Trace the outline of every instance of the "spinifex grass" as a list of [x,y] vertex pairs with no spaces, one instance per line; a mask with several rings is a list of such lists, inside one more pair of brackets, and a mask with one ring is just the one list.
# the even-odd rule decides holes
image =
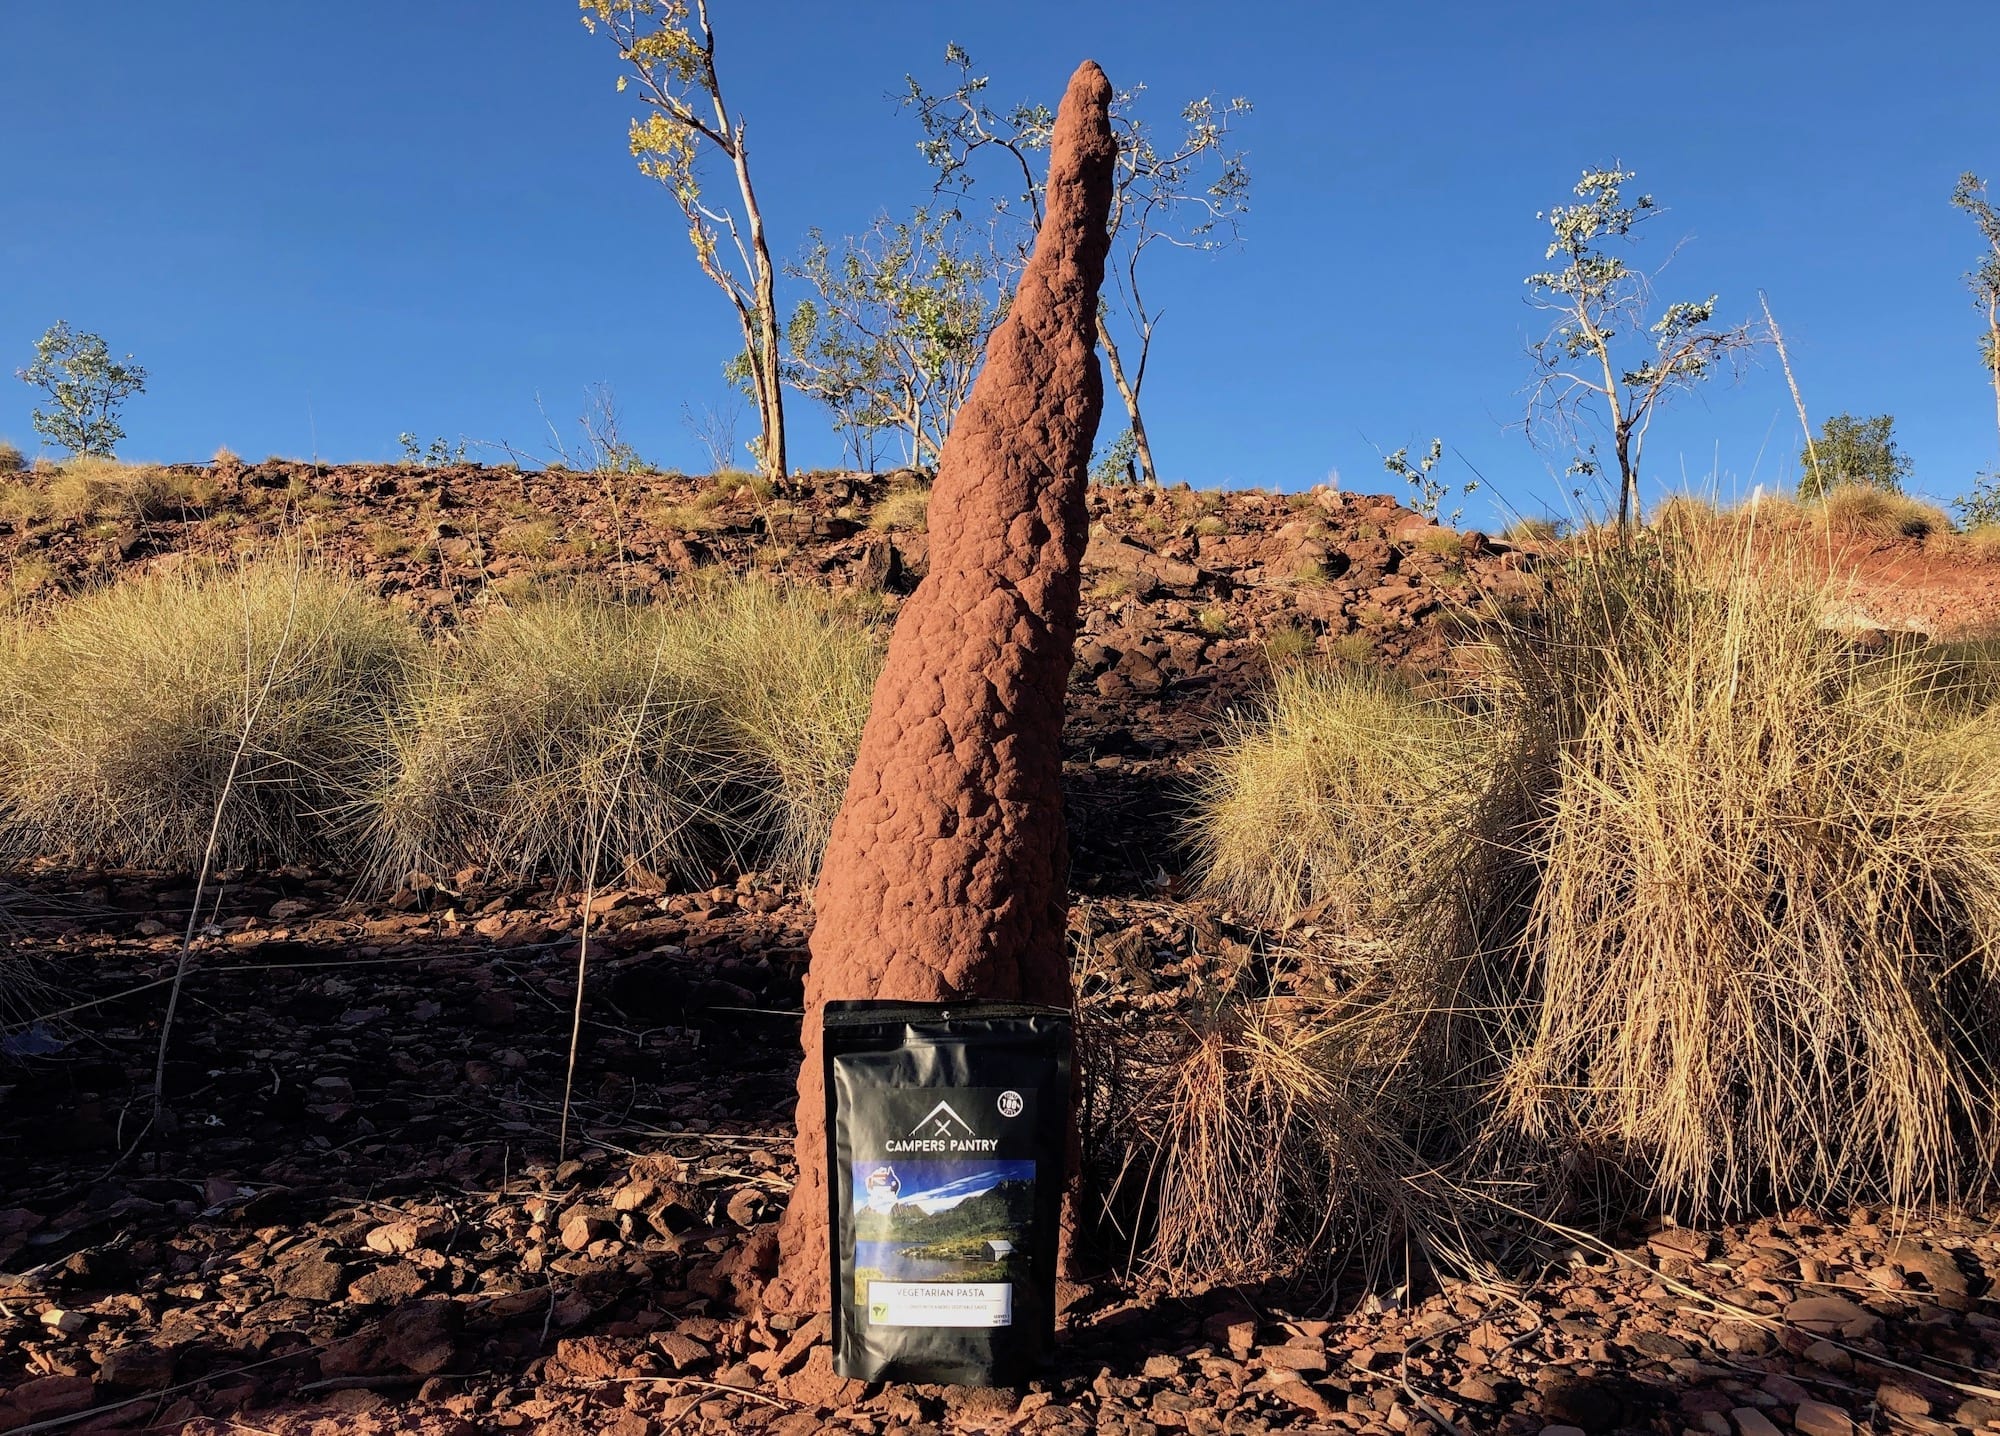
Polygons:
[[[1776,1201],[1876,1195],[1907,1202],[1976,1190],[1993,1175],[2000,1014],[2000,741],[1978,655],[1873,654],[1821,626],[1819,601],[1768,572],[1688,563],[1644,579],[1587,571],[1558,594],[1579,611],[1617,616],[1596,642],[1591,684],[1561,732],[1534,857],[1540,875],[1520,941],[1528,1019],[1507,1064],[1500,1108],[1530,1135],[1562,1146],[1619,1152],[1650,1176],[1664,1201],[1694,1216]],[[1546,700],[1531,672],[1522,699]]]
[[722,860],[769,862],[809,874],[840,800],[880,658],[873,630],[830,610],[824,601],[748,579],[691,588],[672,603],[628,606],[585,591],[562,594],[488,614],[471,626],[456,652],[440,653],[393,723],[394,762],[374,805],[374,847],[385,874],[479,866],[503,872],[574,878],[626,870],[688,873]]
[[42,622],[17,629],[0,715],[0,845],[13,854],[100,857],[137,866],[192,866],[211,845],[217,865],[315,860],[339,854],[344,811],[381,761],[382,712],[403,681],[417,642],[408,624],[339,577],[285,560],[120,583],[59,606]]
[[469,864],[499,871],[583,878],[587,856],[667,873],[716,856],[721,738],[690,677],[688,657],[696,632],[687,615],[664,609],[631,607],[584,595],[561,595],[488,614],[471,627],[456,652],[440,653],[390,726],[395,756],[374,817],[374,848],[384,872],[449,871]]
[[[1760,548],[1753,528],[1685,523],[1630,545],[1587,549],[1549,572],[1528,615],[1474,624],[1452,682],[1423,697],[1353,671],[1280,674],[1265,714],[1236,732],[1209,768],[1196,834],[1210,891],[1251,916],[1354,930],[1385,943],[1377,985],[1290,1010],[1292,1048],[1320,1053],[1332,1070],[1286,1087],[1285,1102],[1319,1106],[1376,1150],[1418,1152],[1458,1183],[1542,1172],[1548,1202],[1561,1201],[1560,1173],[1611,1161],[1668,1208],[1698,1218],[1798,1201],[1949,1198],[1989,1186],[2000,1147],[2000,670],[1984,645],[1872,648],[1825,626],[1826,604]],[[1319,1120],[1271,1103],[1275,1068],[1235,1038],[1206,1033],[1189,1042],[1181,1085],[1290,1129]],[[1219,1232],[1256,1233],[1283,1187],[1213,1115],[1212,1172],[1186,1188]],[[1149,1114],[1158,1140],[1178,1153],[1192,1130],[1185,1093]],[[1333,1100],[1356,1087],[1421,1094],[1409,1109]],[[1163,1200],[1161,1241],[1185,1264],[1199,1251]],[[1198,1192],[1235,1191],[1263,1213],[1227,1212]]]

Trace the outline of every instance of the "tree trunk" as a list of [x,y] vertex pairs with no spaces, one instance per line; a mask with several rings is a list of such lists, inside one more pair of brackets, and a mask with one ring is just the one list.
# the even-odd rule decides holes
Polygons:
[[765,425],[759,448],[765,476],[776,483],[788,476],[774,275],[761,214],[752,186],[742,125],[738,123],[733,138],[733,160],[748,225],[755,268],[755,305],[760,339],[752,355],[759,392],[760,417]]
[[1117,346],[1100,312],[1096,324],[1099,341],[1104,350],[1115,386],[1123,401],[1134,441],[1141,473],[1147,484],[1158,487],[1159,481],[1140,409],[1138,392],[1128,381]]
[[1620,492],[1618,510],[1618,527],[1622,536],[1639,517],[1637,512],[1638,486],[1636,473],[1630,460],[1630,430],[1621,426],[1615,434],[1615,449],[1620,475]]
[[1992,360],[1992,374],[1996,400],[1996,424],[2000,426],[2000,317],[1996,317],[1996,311],[2000,311],[2000,305],[1989,305],[1989,350]]

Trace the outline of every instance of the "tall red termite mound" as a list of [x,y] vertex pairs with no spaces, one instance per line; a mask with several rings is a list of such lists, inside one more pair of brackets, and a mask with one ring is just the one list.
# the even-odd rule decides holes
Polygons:
[[930,573],[905,605],[891,641],[843,805],[833,829],[816,896],[797,1113],[799,1180],[780,1227],[780,1270],[765,1299],[772,1308],[815,1308],[827,1300],[827,1199],[819,1011],[828,999],[1015,999],[1067,1005],[1071,999],[1065,940],[1067,854],[1060,791],[1062,713],[1077,624],[1080,560],[1087,541],[1086,471],[1104,396],[1094,348],[1116,149],[1107,118],[1112,89],[1096,63],[1086,61],[1072,76],[1054,128],[1044,222],[1008,317],[990,339],[983,368],[945,443],[929,507]]

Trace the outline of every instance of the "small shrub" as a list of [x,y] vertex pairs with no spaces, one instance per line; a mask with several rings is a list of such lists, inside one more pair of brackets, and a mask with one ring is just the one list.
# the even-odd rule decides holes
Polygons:
[[1201,610],[1197,617],[1197,622],[1201,631],[1213,637],[1224,637],[1232,632],[1233,626],[1232,616],[1227,608],[1217,605],[1212,605]]
[[0,439],[0,475],[9,475],[23,472],[27,466],[21,450],[10,441]]
[[1218,516],[1210,514],[1196,519],[1193,524],[1193,533],[1203,537],[1215,537],[1229,533],[1229,526],[1226,520]]
[[200,861],[213,826],[217,864],[318,860],[337,849],[354,791],[381,761],[381,711],[403,678],[416,641],[407,625],[340,578],[287,563],[263,563],[242,568],[121,583],[73,600],[21,634],[11,690],[0,709],[0,847],[16,855],[55,854],[144,866],[192,866]]
[[242,461],[238,455],[226,445],[218,447],[212,456],[211,463],[217,467],[232,467],[239,466]]

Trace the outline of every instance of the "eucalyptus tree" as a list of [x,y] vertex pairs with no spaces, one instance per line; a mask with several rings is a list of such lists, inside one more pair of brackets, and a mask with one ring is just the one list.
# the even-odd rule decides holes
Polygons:
[[956,210],[917,209],[908,221],[881,217],[868,232],[835,245],[814,229],[802,256],[786,272],[808,284],[814,293],[797,306],[788,327],[787,382],[830,408],[834,425],[857,464],[870,465],[880,437],[901,433],[909,466],[935,465],[952,420],[971,387],[988,338],[1006,312],[998,258],[972,241]]
[[117,416],[125,399],[144,390],[148,372],[127,354],[122,361],[113,359],[103,338],[94,333],[76,331],[65,321],[57,321],[36,342],[34,363],[17,371],[17,378],[44,391],[50,407],[31,410],[31,426],[45,439],[73,455],[112,456],[118,442],[126,436]]
[[2000,423],[2000,214],[1986,196],[1986,185],[1975,173],[1962,174],[1954,189],[1951,202],[1970,216],[1978,228],[1987,247],[1972,271],[1967,274],[1966,282],[1987,324],[1980,341],[1982,363],[1990,373],[1995,391],[1996,423]]
[[1552,229],[1544,258],[1560,266],[1527,276],[1531,304],[1553,315],[1550,329],[1530,347],[1537,374],[1530,389],[1527,428],[1531,438],[1559,443],[1572,450],[1569,472],[1588,479],[1602,472],[1592,434],[1608,434],[1617,467],[1617,519],[1621,530],[1639,517],[1638,484],[1645,440],[1654,418],[1672,395],[1691,389],[1754,349],[1759,337],[1750,325],[1720,326],[1715,321],[1717,296],[1669,303],[1654,314],[1653,276],[1626,263],[1613,247],[1631,244],[1636,229],[1659,212],[1650,194],[1626,200],[1623,187],[1636,176],[1615,166],[1584,171],[1573,192],[1580,202],[1538,214]]
[[[781,480],[787,472],[781,351],[773,265],[751,173],[744,117],[726,101],[716,61],[716,38],[703,0],[578,0],[585,27],[610,38],[624,67],[616,83],[621,94],[634,82],[648,113],[629,122],[629,147],[642,173],[667,187],[686,218],[689,242],[700,269],[728,298],[742,330],[748,385],[761,419],[756,451],[766,477]],[[728,161],[742,213],[714,201],[703,177],[703,161],[712,155]]]

